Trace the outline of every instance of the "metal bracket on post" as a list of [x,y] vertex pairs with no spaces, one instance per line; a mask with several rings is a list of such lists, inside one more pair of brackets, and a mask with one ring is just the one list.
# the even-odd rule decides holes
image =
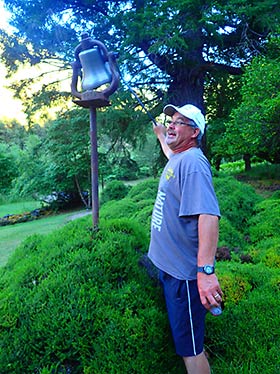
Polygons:
[[[71,93],[79,100],[73,100],[75,104],[85,108],[89,108],[90,112],[90,130],[91,152],[91,186],[92,210],[93,228],[98,229],[99,213],[98,182],[98,163],[97,140],[96,109],[101,107],[110,106],[109,96],[117,90],[119,83],[119,75],[116,60],[117,55],[113,52],[108,52],[104,44],[99,41],[91,39],[85,32],[82,36],[81,43],[76,47],[74,52],[75,56],[75,60],[72,64],[73,72],[71,86]],[[81,80],[82,91],[79,92],[77,86],[80,78]],[[105,87],[100,91],[96,91],[100,87]]]

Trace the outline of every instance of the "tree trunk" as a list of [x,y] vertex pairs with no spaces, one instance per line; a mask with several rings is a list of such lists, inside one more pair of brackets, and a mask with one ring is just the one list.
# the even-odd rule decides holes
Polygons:
[[186,104],[191,104],[197,106],[204,113],[203,95],[204,91],[204,74],[198,74],[192,70],[183,70],[180,74],[176,75],[170,85],[168,91],[168,96],[171,104],[182,106]]
[[81,200],[87,209],[89,208],[89,205],[85,199],[82,193],[78,179],[76,175],[75,176],[75,182],[79,195],[81,199]]
[[251,169],[251,155],[249,154],[244,154],[243,159],[245,162],[245,171],[250,171]]
[[[204,88],[204,73],[199,72],[194,69],[184,69],[181,73],[176,75],[170,85],[168,91],[169,103],[179,106],[182,106],[186,104],[190,104],[194,105],[200,109],[205,116],[204,102],[203,98]],[[206,156],[207,154],[206,127],[205,129],[201,144],[201,148]]]

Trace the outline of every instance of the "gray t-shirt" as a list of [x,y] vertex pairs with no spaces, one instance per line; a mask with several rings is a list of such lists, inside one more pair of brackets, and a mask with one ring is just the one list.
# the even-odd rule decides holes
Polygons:
[[178,279],[187,280],[196,279],[197,275],[196,267],[197,263],[198,241],[198,215],[205,214],[220,216],[220,212],[216,196],[213,188],[211,168],[208,161],[199,148],[192,148],[184,152],[178,154],[174,154],[167,163],[160,180],[158,192],[153,212],[151,226],[151,240],[148,255],[155,266]]

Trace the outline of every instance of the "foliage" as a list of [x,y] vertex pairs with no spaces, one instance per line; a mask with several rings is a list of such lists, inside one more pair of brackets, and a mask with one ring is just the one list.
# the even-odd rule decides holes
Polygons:
[[0,226],[14,225],[12,224],[27,222],[35,220],[49,214],[50,212],[48,209],[44,208],[40,209],[36,209],[30,212],[20,213],[22,214],[10,214],[3,216],[5,217],[0,217]]
[[230,249],[231,250],[235,250],[235,251],[243,249],[245,244],[246,244],[244,240],[243,236],[225,216],[223,216],[220,221],[219,224],[219,236],[218,247],[226,247]]
[[[12,12],[11,24],[16,28],[13,36],[1,31],[1,40],[3,47],[2,58],[11,73],[23,64],[35,65],[40,62],[53,67],[52,77],[68,78],[70,66],[81,31],[87,31],[97,39],[102,41],[109,49],[119,53],[119,65],[123,76],[132,78],[130,84],[136,89],[142,100],[155,117],[160,113],[163,102],[171,101],[175,104],[184,104],[190,102],[204,109],[206,103],[211,119],[212,135],[218,143],[209,148],[214,161],[219,164],[221,155],[225,155],[227,146],[216,135],[223,133],[229,109],[239,101],[238,80],[228,77],[242,74],[244,65],[248,65],[253,57],[267,52],[267,41],[271,35],[276,35],[279,18],[279,8],[274,0],[247,2],[242,0],[220,1],[213,0],[206,2],[193,0],[173,1],[103,1],[102,6],[94,1],[79,2],[40,0],[35,8],[31,3],[21,0],[5,0],[5,6]],[[140,141],[144,144],[148,118],[140,109],[124,82],[124,87],[120,91],[113,107],[115,114],[107,126],[109,136],[126,139],[131,146]],[[14,84],[13,88],[24,101],[30,127],[36,120],[34,113],[44,105],[48,107],[59,101],[60,109],[69,103],[70,93],[59,89],[53,79],[37,85],[37,92],[34,87],[37,78],[29,78]],[[40,79],[46,75],[43,67]],[[204,92],[206,92],[206,101],[204,104]],[[215,97],[220,100],[211,100]]]
[[224,308],[233,308],[234,306],[239,304],[242,300],[246,300],[249,294],[252,290],[252,284],[250,284],[250,277],[246,276],[245,278],[244,274],[240,274],[239,267],[231,263],[224,266],[220,262],[218,265],[218,270],[217,270],[223,292],[223,300]]
[[248,251],[254,263],[263,263],[270,268],[280,268],[280,232],[279,228],[280,224],[279,218],[280,216],[279,191],[256,206],[256,215],[250,218],[250,239],[252,243]]
[[[263,264],[255,265],[227,264],[223,266],[221,277],[221,281],[224,285],[226,291],[236,291],[239,296],[243,291],[243,297],[234,299],[238,302],[227,305],[221,317],[208,319],[207,328],[207,348],[212,354],[211,366],[214,373],[230,372],[235,374],[242,373],[254,374],[260,371],[270,374],[276,374],[279,370],[278,352],[280,343],[277,325],[280,323],[279,314],[275,313],[277,306],[278,299],[276,295],[279,291],[279,273],[272,269],[270,269]],[[234,283],[234,277],[237,278],[240,288],[236,287]],[[227,284],[229,277],[232,279],[232,284]],[[251,283],[251,290],[247,283]],[[219,264],[219,268],[222,268],[222,264]],[[232,294],[233,298],[236,296]]]
[[250,219],[250,238],[253,243],[259,242],[266,239],[280,236],[280,198],[279,193],[275,193],[269,198],[261,202],[256,206],[256,210],[257,214]]
[[134,214],[137,209],[137,204],[129,198],[125,198],[121,200],[115,200],[109,201],[101,206],[100,213],[101,214],[108,219],[117,218],[130,218]]
[[157,192],[158,186],[158,179],[148,179],[132,187],[128,194],[128,197],[137,202],[141,201],[142,200],[151,199],[155,200]]
[[17,176],[18,172],[17,173],[17,169],[15,166],[15,152],[11,152],[8,145],[4,144],[5,143],[0,142],[0,192],[3,193],[7,192],[11,187],[13,179]]
[[[274,180],[276,181],[280,179],[280,164],[271,164],[267,162],[263,162],[255,165],[254,166],[250,171],[246,172],[246,175],[244,172],[244,176],[247,176],[251,181],[254,180],[268,180],[271,184],[273,179]],[[242,177],[242,172],[241,175]]]
[[280,146],[279,139],[280,135],[279,130],[279,117],[280,103],[279,86],[280,82],[279,78],[280,74],[279,59],[269,59],[261,57],[254,60],[251,65],[247,67],[246,71],[243,77],[243,83],[241,91],[242,96],[242,100],[239,106],[233,110],[231,121],[226,124],[226,138],[225,140],[228,145],[228,152],[234,155],[238,155],[246,153],[252,156],[257,156],[262,159],[274,163],[279,163]]
[[228,219],[235,229],[244,234],[248,234],[248,222],[250,218],[255,212],[255,206],[261,199],[255,192],[251,186],[245,184],[238,181],[232,177],[228,176],[219,176],[218,178],[214,178],[214,184],[216,193],[219,203],[222,216],[224,216]]
[[[89,218],[80,219],[47,236],[37,235],[28,238],[18,248],[1,272],[0,292],[0,371],[7,373],[57,373],[70,371],[74,374],[85,373],[162,373],[176,374],[185,372],[182,362],[173,353],[173,343],[169,332],[164,302],[156,281],[147,277],[146,270],[138,266],[144,264],[143,255],[148,249],[148,226],[139,223],[148,211],[150,215],[157,188],[157,180],[152,179],[133,186],[123,199],[107,201],[101,208],[99,230],[91,231]],[[280,281],[278,268],[269,261],[272,251],[268,252],[269,256],[263,256],[264,252],[259,251],[254,258],[254,263],[243,264],[235,259],[217,264],[217,272],[224,294],[224,310],[222,316],[218,318],[207,315],[206,349],[210,356],[211,367],[214,373],[243,373],[255,374],[259,369],[268,374],[275,374],[279,368],[278,354],[280,341],[278,332],[279,316],[276,312]],[[256,225],[263,234],[266,222],[271,219],[268,212],[273,210],[272,225],[276,225],[278,217],[274,203],[280,198],[276,192],[270,199],[263,200],[250,210],[251,219],[247,216],[251,231]],[[238,190],[239,198],[246,194],[250,195],[247,201],[256,202],[250,187],[242,189],[242,183],[228,177],[215,177],[216,190],[224,200],[225,190],[233,205],[237,198],[230,199]],[[230,240],[234,243],[234,232],[243,237],[244,229],[240,233],[235,226],[236,215],[221,219],[221,227],[227,227],[221,234],[221,240],[225,243]],[[257,249],[260,242],[263,248],[271,249],[279,237],[278,227],[273,238],[253,235],[254,241],[249,247]],[[278,257],[276,252],[272,260]]]
[[44,172],[45,148],[41,138],[35,134],[30,134],[25,140],[23,148],[19,150],[16,154],[16,165],[18,172],[18,177],[13,180],[13,185],[10,194],[20,196],[30,196],[35,193],[39,191],[44,191],[49,189],[49,182],[51,182],[44,177]]
[[89,128],[89,120],[87,111],[75,109],[62,114],[57,120],[49,122],[47,128],[46,145],[46,149],[48,160],[45,171],[46,178],[52,181],[53,185],[51,191],[81,191],[85,191],[89,189],[90,173]]
[[252,262],[257,263],[261,262],[270,268],[280,268],[280,242],[279,235],[275,237],[262,240],[251,247],[248,252],[251,256]]
[[147,373],[151,368],[154,373],[167,372],[178,373],[178,367],[172,361],[172,346],[167,343],[164,331],[168,332],[167,322],[163,302],[158,289],[153,287],[151,282],[138,265],[139,258],[146,246],[146,237],[138,225],[128,220],[101,222],[99,231],[91,233],[86,219],[77,223],[72,223],[55,233],[46,237],[38,235],[31,237],[21,245],[2,272],[1,281],[1,311],[0,316],[1,336],[0,368],[7,373],[34,372],[51,372],[51,368],[56,372],[71,370],[72,373],[97,372]]
[[26,130],[18,121],[14,120],[9,120],[5,118],[1,118],[0,123],[0,142],[2,142],[6,144],[6,145],[13,146],[15,145],[21,149],[23,148],[24,142],[27,136],[27,132]]
[[158,185],[158,179],[149,179],[132,186],[129,190],[125,198],[118,200],[110,200],[101,206],[100,214],[107,218],[129,218],[138,221],[149,233],[150,226],[150,222],[154,203],[157,191]]
[[226,126],[225,124],[229,119],[232,109],[236,107],[240,101],[241,92],[240,91],[242,81],[240,76],[226,76],[223,74],[215,74],[217,75],[207,77],[205,88],[205,101],[207,108],[207,156],[218,171],[221,165],[221,162],[229,156],[228,151],[228,145],[225,141],[224,135],[226,130]]
[[105,188],[102,192],[101,197],[101,203],[104,203],[110,200],[116,200],[124,198],[127,195],[129,188],[128,186],[123,183],[125,182],[115,180],[115,181],[108,182],[108,184],[106,184]]

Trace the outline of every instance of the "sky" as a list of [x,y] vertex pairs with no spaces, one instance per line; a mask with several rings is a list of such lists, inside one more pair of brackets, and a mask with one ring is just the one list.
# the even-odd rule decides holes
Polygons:
[[6,28],[8,27],[8,23],[7,20],[9,16],[9,15],[5,10],[3,4],[4,3],[3,0],[0,0],[0,28]]
[[[0,63],[0,99],[1,97],[0,106],[0,121],[3,117],[5,118],[12,119],[16,118],[19,122],[25,124],[25,115],[23,114],[20,101],[13,99],[13,93],[6,87],[9,85],[9,81],[7,81],[5,77],[6,73],[6,69],[4,65]],[[0,0],[0,28],[4,29],[8,32],[10,30],[8,22],[9,17],[9,13],[6,12],[3,5],[3,0]]]

